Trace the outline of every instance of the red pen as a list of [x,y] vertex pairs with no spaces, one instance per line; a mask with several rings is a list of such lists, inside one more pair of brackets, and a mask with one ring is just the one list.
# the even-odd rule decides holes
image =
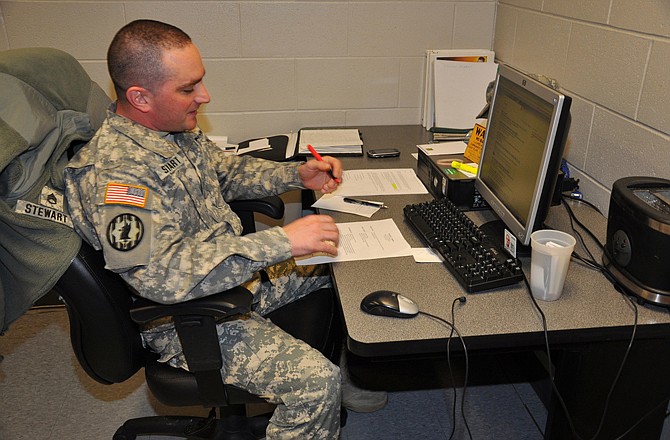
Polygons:
[[[309,150],[314,157],[317,161],[323,161],[323,159],[321,155],[314,149],[312,145],[308,144],[307,146]],[[333,174],[332,169],[328,171],[328,173],[332,179],[338,183],[342,183],[340,178],[335,178]]]

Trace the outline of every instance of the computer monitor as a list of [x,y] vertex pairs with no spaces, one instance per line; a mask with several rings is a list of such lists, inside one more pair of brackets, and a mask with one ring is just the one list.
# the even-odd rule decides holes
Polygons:
[[496,223],[481,225],[486,234],[499,236],[500,244],[503,245],[504,227],[518,239],[516,249],[520,251],[529,244],[531,233],[543,225],[551,203],[561,162],[568,130],[571,98],[508,66],[500,65],[488,119],[475,187],[501,220]]

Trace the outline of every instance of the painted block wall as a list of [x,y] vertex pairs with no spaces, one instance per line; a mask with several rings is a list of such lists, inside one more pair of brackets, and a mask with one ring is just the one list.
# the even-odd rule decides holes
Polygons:
[[670,1],[664,0],[500,0],[497,8],[494,43],[497,59],[524,71],[541,74],[556,79],[564,91],[573,98],[571,127],[566,156],[574,177],[580,178],[580,185],[585,197],[607,212],[612,184],[619,178],[629,176],[654,176],[670,179]]
[[92,77],[112,94],[104,60],[107,45],[118,28],[135,18],[153,18],[176,24],[188,32],[201,49],[207,70],[206,84],[213,98],[199,121],[208,134],[228,135],[232,141],[296,130],[303,126],[334,125],[420,124],[424,51],[428,49],[473,48],[495,49],[498,60],[528,72],[552,76],[573,99],[572,124],[566,154],[573,176],[578,177],[585,197],[607,212],[611,186],[616,179],[636,174],[670,178],[670,3],[666,0],[608,0],[388,1],[169,1],[116,1],[0,0],[0,49],[50,45],[70,52],[82,63]]
[[474,48],[492,49],[495,0],[447,1],[224,1],[63,1],[1,0],[0,49],[34,46],[51,46],[70,52],[82,63],[92,77],[112,95],[112,87],[106,72],[105,56],[108,45],[116,31],[126,23],[138,18],[151,18],[177,25],[188,33],[199,47],[207,70],[205,83],[212,97],[200,120],[201,127],[211,135],[227,135],[234,141],[286,132],[306,126],[349,126],[403,124],[419,124],[421,116],[424,54],[427,49]]

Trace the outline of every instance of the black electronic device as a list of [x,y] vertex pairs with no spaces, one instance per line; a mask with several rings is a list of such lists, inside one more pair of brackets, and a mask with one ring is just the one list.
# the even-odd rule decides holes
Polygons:
[[603,263],[617,281],[629,292],[637,296],[641,301],[669,307],[670,299],[670,180],[653,177],[626,177],[616,181],[613,186],[610,199],[605,250],[603,257]]
[[[497,241],[510,249],[515,248],[518,255],[529,251],[530,236],[533,231],[542,227],[551,204],[569,127],[571,98],[533,78],[506,65],[500,65],[483,145],[475,187],[501,220],[490,225],[481,225],[490,235],[499,235]],[[510,246],[511,236],[516,237],[518,243]],[[510,234],[501,234],[506,229]]]
[[363,311],[369,314],[381,316],[385,316],[401,318],[411,318],[416,316],[419,312],[418,305],[412,300],[405,296],[393,291],[385,290],[379,290],[366,295],[361,302],[360,306]]
[[418,151],[417,168],[417,175],[422,182],[433,196],[438,199],[446,197],[462,210],[470,210],[489,209],[489,206],[476,189],[475,186],[475,178],[467,175],[451,167],[452,161],[456,160],[464,162],[468,162],[463,155],[428,155],[420,147]]
[[404,206],[404,217],[422,239],[442,257],[445,266],[465,290],[470,293],[478,292],[514,284],[524,280],[520,261],[509,256],[501,246],[484,233],[447,197],[426,202]]
[[367,151],[367,156],[371,158],[383,158],[396,157],[400,156],[400,151],[395,148],[381,148],[377,149],[371,149]]

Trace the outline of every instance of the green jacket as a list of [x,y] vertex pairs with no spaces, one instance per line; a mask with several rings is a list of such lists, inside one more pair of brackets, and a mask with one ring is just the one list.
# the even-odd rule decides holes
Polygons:
[[72,228],[69,216],[63,210],[63,169],[67,162],[67,150],[71,145],[75,149],[90,139],[101,123],[110,100],[98,85],[93,82],[75,59],[64,52],[47,48],[28,48],[0,52],[0,189],[0,319],[0,333],[21,315],[38,299],[49,291],[67,268],[79,249],[80,239]]

